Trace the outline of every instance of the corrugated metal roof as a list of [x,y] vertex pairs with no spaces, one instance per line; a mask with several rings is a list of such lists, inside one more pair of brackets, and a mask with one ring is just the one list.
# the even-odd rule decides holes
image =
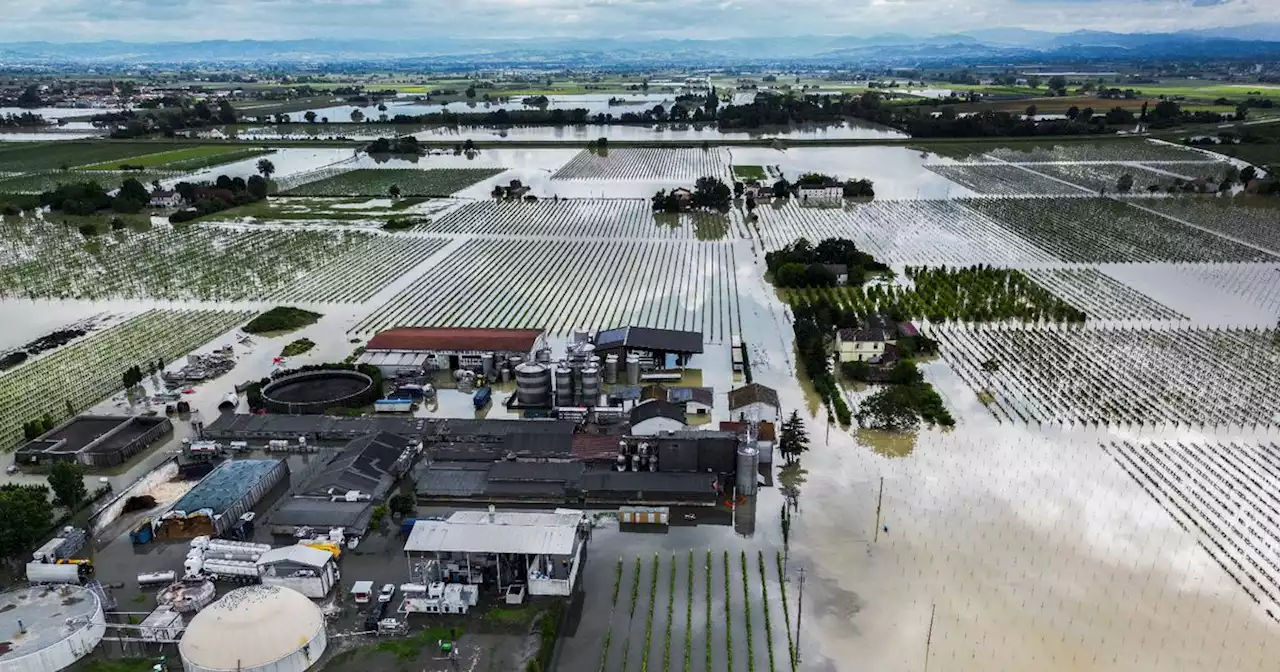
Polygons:
[[316,528],[343,527],[352,533],[359,534],[364,532],[371,518],[373,506],[372,502],[361,502],[331,501],[324,499],[292,498],[268,515],[267,522],[275,526],[306,526]]
[[358,359],[358,363],[378,366],[408,368],[421,368],[427,359],[427,354],[422,352],[407,352],[383,351],[381,352],[366,352]]
[[660,329],[633,326],[605,330],[598,333],[595,339],[596,348],[611,348],[621,345],[629,348],[676,353],[692,353],[697,354],[703,352],[703,334],[698,332]]
[[258,566],[273,564],[281,562],[291,562],[302,565],[319,568],[323,567],[334,558],[331,553],[313,547],[297,544],[275,548],[262,554],[257,561]]
[[558,513],[500,512],[494,514],[492,523],[486,511],[462,511],[455,514],[445,521],[417,521],[404,547],[406,552],[473,552],[568,555],[572,553],[577,541],[577,527],[583,512]]
[[544,332],[537,330],[440,328],[398,327],[378,333],[367,344],[367,350],[463,351],[530,352]]
[[171,507],[172,510],[190,513],[205,508],[211,509],[219,515],[251,489],[282,462],[278,460],[232,460],[223,463],[217,467]]

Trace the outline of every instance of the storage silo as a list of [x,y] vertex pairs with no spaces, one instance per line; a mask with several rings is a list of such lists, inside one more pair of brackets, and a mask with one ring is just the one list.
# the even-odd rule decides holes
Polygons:
[[487,352],[481,354],[481,369],[487,381],[494,381],[497,377],[497,368],[494,353]]
[[599,368],[596,364],[592,363],[583,367],[582,372],[582,401],[581,405],[593,407],[598,405],[601,393],[601,373]]
[[178,645],[185,672],[303,672],[321,658],[327,646],[324,616],[319,607],[299,592],[285,587],[256,585],[233,590],[192,618]]
[[562,363],[556,368],[555,375],[555,394],[556,406],[564,407],[573,405],[573,371]]
[[5,650],[0,656],[0,672],[56,672],[72,665],[95,648],[104,637],[106,628],[101,600],[94,591],[77,585],[59,584],[14,590],[0,594],[0,640],[5,642]]
[[736,478],[736,485],[738,494],[747,496],[754,495],[757,490],[759,455],[758,451],[752,444],[743,442],[740,446],[737,453]]
[[551,391],[552,385],[550,369],[544,365],[532,362],[528,362],[519,365],[515,370],[516,380],[516,395],[519,405],[526,407],[544,408],[549,406],[551,402]]
[[609,385],[613,385],[617,383],[619,360],[617,354],[611,354],[606,356],[605,361],[604,382]]
[[639,357],[635,355],[628,355],[626,361],[626,372],[627,384],[632,386],[640,384],[640,366]]

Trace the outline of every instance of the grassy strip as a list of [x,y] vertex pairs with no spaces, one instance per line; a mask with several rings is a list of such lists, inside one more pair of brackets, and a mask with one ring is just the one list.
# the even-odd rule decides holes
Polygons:
[[599,668],[600,672],[605,672],[607,668],[611,638],[612,620],[616,608],[622,575],[623,567],[623,560],[619,556],[615,569],[615,580],[612,593],[611,604],[610,626],[606,633],[603,643],[600,665]]
[[728,552],[727,550],[723,552],[723,565],[725,573],[724,584],[725,614],[726,638],[727,672],[732,672],[733,667],[732,635],[730,597],[730,568]]
[[686,605],[687,609],[686,620],[685,652],[684,661],[684,671],[689,672],[691,665],[691,640],[692,618],[692,607],[693,573],[694,567],[693,552],[691,549],[688,554],[688,570],[686,596]]
[[711,615],[712,593],[711,585],[712,571],[711,567],[712,563],[712,555],[709,549],[706,554],[705,575],[705,590],[706,594],[705,605],[705,629],[706,635],[705,668],[708,672],[712,669],[711,662]]
[[788,655],[790,662],[792,672],[796,672],[796,668],[795,647],[791,630],[791,625],[789,617],[789,605],[787,600],[785,575],[783,567],[783,557],[781,551],[776,551],[776,562],[777,574],[779,579],[782,603],[787,634],[788,642]]
[[776,672],[774,661],[774,654],[772,640],[772,635],[768,593],[767,586],[767,575],[763,552],[758,549],[758,568],[761,582],[763,603],[764,620],[766,628],[766,642],[769,655],[769,664],[770,672]]
[[669,593],[665,650],[663,664],[664,672],[670,672],[671,640],[671,634],[674,604],[675,576],[675,557],[673,553],[671,557],[669,584]]
[[321,318],[320,314],[293,307],[278,306],[257,316],[241,329],[245,332],[251,334],[263,334],[293,331],[313,324]]
[[660,561],[656,552],[652,562],[652,571],[649,606],[646,624],[644,647],[642,654],[642,659],[641,672],[647,672],[652,630],[654,606],[654,602],[656,598],[656,583],[658,579]]
[[300,355],[309,351],[315,347],[315,343],[309,339],[303,338],[294,341],[286,345],[281,352],[281,356],[288,357]]
[[748,568],[745,550],[740,554],[742,573],[742,580],[744,592],[744,616],[746,628],[746,638],[748,657],[747,661],[749,672],[754,672],[755,668],[754,663],[753,637],[750,614],[750,599],[748,578]]
[[619,557],[615,570],[615,581],[612,596],[611,606],[616,606],[620,587],[620,583],[623,569],[623,561],[621,557]]
[[638,598],[638,589],[640,578],[641,566],[642,560],[637,556],[634,568],[631,595],[631,600],[629,618],[634,618],[634,614]]

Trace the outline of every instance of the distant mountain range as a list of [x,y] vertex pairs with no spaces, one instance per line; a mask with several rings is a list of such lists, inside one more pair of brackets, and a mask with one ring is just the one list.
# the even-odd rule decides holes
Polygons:
[[958,62],[1025,62],[1038,59],[1099,60],[1133,58],[1272,58],[1280,56],[1280,23],[1165,33],[1119,33],[1096,31],[1056,33],[1015,28],[992,28],[945,35],[803,36],[708,40],[597,38],[541,38],[521,39],[433,38],[418,40],[315,39],[136,43],[117,41],[74,43],[24,42],[0,44],[0,65],[32,63],[93,63],[116,66],[194,63],[277,63],[400,62],[442,66],[470,64],[481,67],[503,64],[538,64],[554,67],[579,65],[754,64],[807,61],[819,63],[931,65]]

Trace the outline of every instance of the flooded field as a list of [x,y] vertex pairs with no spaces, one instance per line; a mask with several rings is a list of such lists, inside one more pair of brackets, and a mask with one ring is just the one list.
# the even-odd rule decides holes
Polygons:
[[[728,419],[724,396],[733,383],[727,342],[736,334],[747,344],[754,381],[777,388],[784,411],[799,410],[814,446],[725,524],[677,525],[644,535],[604,521],[595,532],[582,576],[586,590],[570,619],[559,670],[704,669],[807,670],[1108,671],[1271,670],[1280,657],[1274,515],[1279,355],[1270,329],[1280,314],[1280,257],[1261,206],[1250,203],[1237,219],[1232,203],[1150,196],[1138,202],[1101,198],[1093,188],[1127,161],[1205,161],[1168,146],[1148,142],[1123,155],[1084,145],[967,160],[1001,166],[1000,180],[1026,179],[999,194],[966,176],[967,187],[930,168],[957,160],[902,147],[682,150],[673,157],[622,153],[603,165],[573,149],[510,149],[382,162],[345,150],[281,150],[272,157],[281,176],[305,184],[355,170],[486,170],[490,176],[438,199],[412,200],[402,210],[420,219],[407,231],[380,230],[397,201],[388,196],[281,198],[181,230],[123,231],[95,252],[73,230],[20,219],[0,247],[0,316],[24,325],[3,338],[17,345],[92,314],[153,314],[166,331],[143,353],[115,343],[113,362],[234,346],[235,368],[183,397],[207,419],[233,384],[270,374],[284,345],[300,337],[316,342],[313,351],[286,360],[289,367],[344,359],[378,329],[402,324],[545,327],[558,345],[569,330],[633,324],[702,330],[708,347],[692,364],[717,398],[712,420]],[[764,277],[764,253],[800,238],[847,237],[893,267],[986,264],[1025,270],[1043,288],[1092,315],[1086,326],[923,324],[943,341],[941,356],[920,366],[958,422],[955,428],[889,436],[836,425],[797,376],[789,308]],[[876,199],[831,205],[768,204],[749,217],[739,202],[726,214],[653,215],[648,197],[709,169],[727,180],[732,166],[761,166],[791,178],[810,171],[875,181]],[[132,574],[179,565],[185,550],[176,545],[135,548],[119,536],[99,542],[102,579],[129,583],[119,596],[148,605]],[[372,537],[344,562],[343,579],[407,580],[397,538]],[[236,326],[281,300],[322,313],[318,323],[289,334],[240,340]],[[83,378],[53,377],[24,365],[0,375],[0,393],[62,405],[47,389],[84,389]],[[72,345],[43,356],[112,383],[81,406],[125,412],[130,404],[120,393],[98,403],[121,373]],[[514,417],[498,402],[477,414],[466,394],[447,388],[418,414],[431,417]],[[191,428],[182,420],[171,441],[109,478],[122,488],[168,457]],[[538,202],[498,201],[489,192],[519,179]],[[1104,173],[1073,169],[1036,171],[1035,161],[1108,163]],[[252,173],[252,160],[219,168]],[[854,403],[871,389],[843,390]]]

